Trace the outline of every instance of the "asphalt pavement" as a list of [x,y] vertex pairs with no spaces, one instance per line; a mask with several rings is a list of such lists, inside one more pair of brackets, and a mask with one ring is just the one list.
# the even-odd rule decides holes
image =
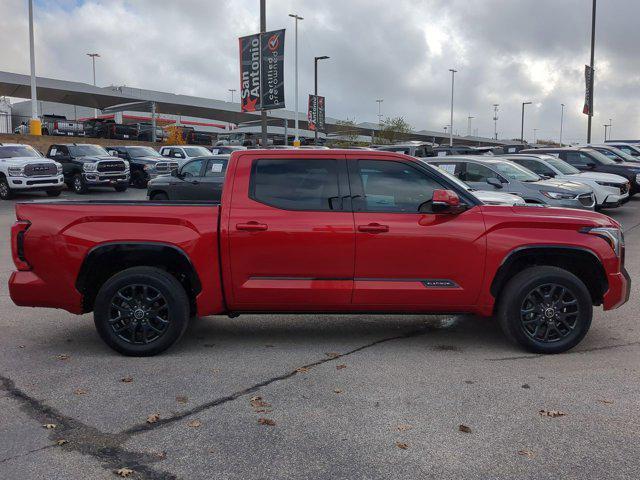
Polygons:
[[[181,342],[163,355],[151,358],[130,358],[117,355],[102,343],[95,332],[91,315],[75,316],[61,310],[18,308],[9,299],[6,283],[12,269],[8,230],[14,219],[13,200],[0,204],[0,479],[112,479],[120,474],[142,479],[369,479],[422,478],[445,479],[634,479],[640,475],[640,330],[637,323],[640,276],[640,197],[609,214],[623,224],[627,245],[627,268],[634,282],[630,301],[620,309],[607,313],[596,307],[592,328],[582,343],[569,353],[552,356],[532,355],[507,342],[495,321],[471,316],[273,315],[204,318],[194,321]],[[105,190],[87,196],[102,199],[144,198],[144,191],[130,190],[123,194]],[[66,191],[62,198],[77,198]]]

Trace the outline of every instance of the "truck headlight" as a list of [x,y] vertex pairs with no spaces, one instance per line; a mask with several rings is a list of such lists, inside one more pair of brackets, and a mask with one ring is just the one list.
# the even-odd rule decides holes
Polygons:
[[624,245],[624,236],[620,228],[612,227],[586,227],[580,230],[583,233],[595,235],[607,241],[618,258],[619,258],[621,250]]
[[637,173],[635,177],[636,183],[640,185],[640,173]]
[[97,170],[97,164],[92,162],[85,162],[87,163],[83,163],[83,171],[88,172],[96,172]]
[[144,170],[148,172],[155,170],[155,165],[153,164],[145,164],[143,167]]
[[61,164],[60,163],[56,163],[57,176],[63,173],[63,168]]
[[541,191],[541,193],[545,196],[549,198],[558,200],[561,199],[574,199],[576,195],[574,194],[565,193],[559,192],[545,191]]
[[24,176],[24,167],[18,166],[10,166],[7,171],[8,171],[9,176],[13,176],[15,177],[20,176]]
[[130,167],[130,164],[128,160],[124,160],[125,167],[125,171],[129,171]]
[[602,181],[596,181],[597,184],[603,186],[609,187],[620,188],[621,186],[621,184],[617,183]]

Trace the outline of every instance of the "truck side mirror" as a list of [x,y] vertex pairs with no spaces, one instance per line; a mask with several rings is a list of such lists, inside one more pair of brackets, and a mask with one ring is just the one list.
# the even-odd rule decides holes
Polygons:
[[460,213],[466,209],[465,205],[461,203],[459,196],[453,190],[437,189],[433,191],[432,200],[424,203],[420,205],[419,210],[420,213],[449,214],[456,214]]
[[486,183],[495,187],[496,188],[501,189],[503,188],[502,183],[499,179],[494,177],[489,177],[491,178],[487,178]]

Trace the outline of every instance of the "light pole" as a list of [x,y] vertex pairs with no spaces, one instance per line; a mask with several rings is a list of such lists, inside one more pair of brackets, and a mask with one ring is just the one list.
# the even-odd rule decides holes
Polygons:
[[[591,110],[593,109],[594,99],[594,62],[595,40],[596,18],[596,0],[592,0],[592,24],[591,41],[590,64],[590,68],[591,76],[589,84],[590,100],[590,104]],[[592,121],[593,111],[589,111],[588,116],[587,144],[591,143],[591,137]]]
[[[93,80],[93,85],[96,86],[95,60],[96,58],[101,56],[97,53],[87,53],[86,55],[90,57],[92,60]],[[97,118],[97,110],[98,109],[94,108],[94,118]]]
[[[609,130],[608,135],[609,133],[608,139],[610,140],[611,139],[612,123],[612,119],[609,119]],[[605,138],[605,142],[607,139],[607,138]]]
[[471,134],[472,129],[471,128],[471,121],[476,117],[470,116],[470,113],[468,117],[467,116],[468,122],[467,136],[470,136]]
[[299,129],[298,92],[298,21],[304,18],[295,14],[289,14],[289,16],[295,19],[295,79],[294,83],[295,97],[294,105],[295,103],[295,131],[294,146],[300,146],[299,133]]
[[565,104],[561,104],[561,117],[560,130],[560,134],[559,143],[562,148],[563,125],[563,121],[564,111]]
[[495,104],[493,105],[494,109],[494,118],[493,116],[494,124],[494,137],[497,142],[498,138],[497,126],[498,116],[498,110],[499,104]]
[[382,127],[382,120],[381,107],[381,103],[385,100],[381,99],[376,99],[376,101],[378,104],[378,119],[379,125],[378,123],[379,129],[379,133]]
[[453,120],[454,98],[454,85],[455,73],[458,71],[454,69],[448,69],[451,73],[451,100],[450,123],[450,131],[449,146],[452,147],[453,145]]
[[535,128],[533,129],[534,137],[534,145],[537,144],[537,131],[540,129]]
[[318,81],[318,61],[321,60],[329,59],[329,56],[322,56],[318,57],[314,57],[314,92],[315,98],[314,109],[315,121],[316,123],[314,133],[314,143],[317,147],[318,141]]
[[235,102],[234,101],[234,92],[238,91],[235,89],[228,89],[228,90],[231,94],[231,103]]
[[[604,139],[605,143],[607,139],[607,128],[612,126],[608,124],[605,124],[603,125],[604,129]],[[610,130],[609,131],[610,133]]]
[[35,71],[34,37],[33,18],[33,0],[29,0],[28,6],[29,24],[30,57],[30,79],[31,101],[31,118],[29,122],[29,133],[32,135],[41,135],[41,124],[38,117],[37,104],[37,95]]
[[524,143],[524,119],[525,105],[529,105],[533,103],[531,102],[523,102],[522,105],[522,110],[521,129],[521,142]]

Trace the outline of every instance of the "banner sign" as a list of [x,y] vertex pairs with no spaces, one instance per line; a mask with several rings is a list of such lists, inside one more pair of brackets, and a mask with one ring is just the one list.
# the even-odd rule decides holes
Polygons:
[[284,51],[285,29],[262,33],[261,35],[262,61],[261,81],[262,85],[262,110],[285,108],[284,93]]
[[594,73],[593,69],[589,66],[585,64],[585,79],[586,87],[585,98],[585,102],[583,112],[586,115],[593,116],[593,105],[592,88],[594,78],[593,77]]
[[240,78],[241,110],[244,112],[252,112],[261,109],[260,64],[260,35],[256,34],[239,38],[240,62]]
[[241,110],[247,112],[275,109],[285,107],[284,96],[284,45],[285,29],[252,35],[239,38]]
[[313,95],[309,94],[308,111],[308,126],[309,130],[315,131],[316,129],[320,132],[324,132],[325,128],[325,97]]

